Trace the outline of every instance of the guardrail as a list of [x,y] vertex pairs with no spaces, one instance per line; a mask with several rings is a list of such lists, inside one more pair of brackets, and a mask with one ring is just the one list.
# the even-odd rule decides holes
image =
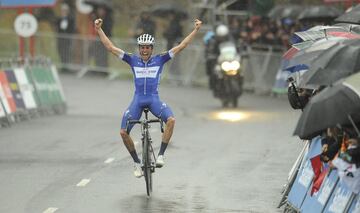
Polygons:
[[42,57],[38,57],[33,59],[0,59],[0,126],[11,126],[12,123],[48,114],[61,114],[66,112],[66,101],[65,97],[56,68],[48,58]]

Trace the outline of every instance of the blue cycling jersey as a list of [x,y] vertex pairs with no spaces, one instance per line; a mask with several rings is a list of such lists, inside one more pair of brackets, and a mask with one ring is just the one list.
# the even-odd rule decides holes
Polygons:
[[160,82],[161,74],[163,69],[163,65],[175,55],[171,51],[166,52],[166,53],[153,56],[145,63],[139,56],[126,53],[120,55],[119,57],[130,65],[134,76],[135,88],[135,94],[149,95],[154,94],[158,94],[158,86]]
[[152,114],[166,122],[169,117],[173,117],[173,113],[169,106],[160,100],[158,93],[158,86],[160,82],[161,74],[163,69],[163,65],[174,56],[173,52],[170,49],[167,53],[156,55],[145,62],[138,56],[127,53],[120,54],[119,58],[128,63],[131,67],[134,76],[135,86],[135,94],[133,99],[130,105],[124,113],[121,124],[121,128],[123,129],[127,128],[129,134],[133,126],[134,125],[127,126],[127,121],[130,119],[139,120],[142,112],[145,107],[148,107]]

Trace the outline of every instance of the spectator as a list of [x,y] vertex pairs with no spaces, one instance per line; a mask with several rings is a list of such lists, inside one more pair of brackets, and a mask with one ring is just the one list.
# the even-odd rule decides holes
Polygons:
[[333,160],[336,155],[340,149],[343,135],[339,129],[337,128],[328,128],[326,133],[322,138],[322,152],[320,157],[323,162],[327,162]]
[[261,21],[260,17],[256,16],[253,16],[248,22],[248,27],[247,32],[248,30],[249,34],[250,43],[259,43],[260,39],[262,35],[261,29],[261,25],[260,21]]
[[[90,47],[90,51],[89,56],[93,56],[95,59],[95,63],[97,67],[101,69],[101,71],[107,71],[108,63],[108,51],[107,51],[99,40],[95,40]],[[112,11],[104,5],[100,5],[95,8],[95,12],[91,14],[92,18],[92,21],[98,18],[100,18],[105,21],[104,22],[102,26],[103,31],[110,37],[112,36],[113,19],[112,15]]]
[[233,37],[236,42],[237,42],[240,37],[241,25],[240,21],[235,17],[234,17],[230,20],[229,24],[229,28],[231,36]]
[[67,71],[67,67],[71,62],[71,56],[72,42],[71,37],[70,39],[71,34],[75,33],[75,23],[74,19],[70,16],[70,9],[68,5],[66,4],[62,4],[61,7],[61,15],[56,21],[56,30],[58,34],[57,41],[57,46],[58,52],[62,66],[62,71]]
[[[180,38],[181,39],[183,35],[182,27],[180,23],[180,18],[175,14],[171,14],[169,17],[170,21],[168,26],[165,30],[163,34],[164,37],[167,41],[167,49],[171,49],[178,44]],[[179,57],[175,58],[174,59],[170,65],[169,71],[169,79],[173,79],[176,84],[180,84],[181,82],[181,68],[180,70],[181,65],[180,62]]]
[[149,34],[153,36],[155,36],[156,29],[156,25],[154,21],[152,19],[149,13],[150,12],[145,11],[141,13],[139,22],[136,24],[135,33],[134,31],[133,36],[136,40],[136,38],[143,34]]
[[346,153],[347,154],[350,156],[350,162],[356,164],[357,168],[359,168],[360,166],[360,137],[356,137],[358,138],[351,138],[349,141],[349,145],[347,150]]
[[[164,37],[167,41],[167,49],[172,49],[170,48],[174,47],[177,42],[177,40],[181,38],[183,36],[182,27],[180,24],[180,18],[174,14],[171,14],[169,17],[170,20],[168,28],[166,29],[165,30],[163,34]],[[152,33],[151,35],[153,35]]]
[[263,44],[272,45],[276,45],[278,40],[277,41],[276,34],[277,30],[275,26],[271,21],[267,20],[263,22],[262,27],[262,34],[261,41]]

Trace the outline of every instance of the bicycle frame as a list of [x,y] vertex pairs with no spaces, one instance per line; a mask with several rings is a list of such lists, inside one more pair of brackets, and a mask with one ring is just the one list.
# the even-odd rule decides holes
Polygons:
[[[139,124],[141,125],[142,145],[142,169],[143,171],[146,184],[147,195],[150,196],[150,195],[152,191],[152,175],[155,171],[155,155],[153,150],[151,137],[149,132],[149,128],[152,127],[148,124],[153,123],[155,123],[160,122],[161,132],[163,132],[163,123],[161,119],[148,119],[148,114],[149,110],[150,109],[146,108],[144,109],[145,117],[143,120],[128,120],[126,129],[128,129],[128,125],[131,124]],[[151,158],[151,154],[152,152],[152,156]]]

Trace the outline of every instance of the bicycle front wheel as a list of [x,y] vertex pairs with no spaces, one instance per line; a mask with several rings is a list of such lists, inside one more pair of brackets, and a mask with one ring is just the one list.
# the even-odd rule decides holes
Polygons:
[[143,158],[144,166],[143,171],[144,169],[144,175],[146,186],[147,195],[150,196],[152,191],[152,175],[151,166],[152,168],[151,161],[151,157],[150,142],[147,134],[145,134],[143,148]]

